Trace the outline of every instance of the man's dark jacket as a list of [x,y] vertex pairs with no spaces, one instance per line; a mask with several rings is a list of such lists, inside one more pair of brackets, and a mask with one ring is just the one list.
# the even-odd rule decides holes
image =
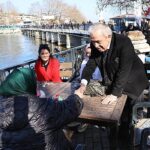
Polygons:
[[49,98],[39,98],[35,96],[29,95],[11,97],[0,99],[0,150],[70,150],[71,148],[62,131],[63,126],[73,121],[78,117],[81,112],[83,106],[83,102],[81,100],[77,95],[73,94],[63,101],[55,101]]
[[[148,85],[148,80],[145,73],[144,66],[142,62],[137,55],[134,50],[134,48],[130,39],[129,38],[122,35],[117,34],[113,33],[109,50],[107,52],[107,57],[106,61],[105,66],[106,73],[110,82],[109,86],[108,86],[110,90],[110,94],[112,94],[119,97],[122,94],[126,94],[130,97],[135,99],[136,98],[137,98]],[[104,70],[101,62],[103,53],[98,51],[91,43],[92,53],[91,51],[91,56],[86,66],[83,71],[82,78],[88,80],[89,82],[93,71],[95,70],[96,66],[99,66],[100,69],[102,74],[102,77],[104,77]]]

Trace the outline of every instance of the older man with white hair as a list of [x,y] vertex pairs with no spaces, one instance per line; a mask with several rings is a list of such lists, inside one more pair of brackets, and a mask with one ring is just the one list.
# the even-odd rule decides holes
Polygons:
[[107,25],[99,23],[96,23],[91,26],[89,30],[91,41],[91,49],[92,49],[90,58],[83,71],[82,76],[81,85],[79,89],[78,90],[82,93],[86,90],[86,86],[89,82],[92,74],[97,66],[101,69],[101,72],[103,80],[103,85],[106,86],[106,96],[101,103],[105,104],[109,104],[114,102],[123,94],[127,94],[130,99],[135,100],[140,96],[143,91],[148,85],[148,80],[145,74],[145,72],[143,64],[136,54],[133,46],[130,39],[128,37],[114,33],[111,30]]

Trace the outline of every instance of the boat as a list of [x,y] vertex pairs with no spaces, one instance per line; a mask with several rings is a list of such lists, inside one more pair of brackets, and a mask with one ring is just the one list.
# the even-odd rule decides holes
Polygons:
[[21,30],[19,26],[13,25],[0,25],[0,34],[8,34],[21,33]]
[[[76,144],[82,143],[82,146],[86,149],[95,150],[98,148],[105,150],[112,149],[117,146],[115,145],[111,145],[111,142],[108,142],[115,139],[117,137],[113,137],[116,135],[117,131],[118,130],[114,130],[112,137],[109,140],[110,130],[109,128],[102,125],[100,126],[91,125],[95,123],[94,121],[92,122],[90,122],[91,124],[85,132],[81,133],[75,133],[75,136],[72,137],[72,141],[75,145]],[[69,50],[63,51],[52,55],[54,55],[55,58],[57,54],[59,56],[64,56],[64,55],[69,57],[69,59],[65,61],[60,63],[61,67],[61,71],[70,72],[71,70],[72,74],[70,75],[62,75],[64,83],[65,82],[72,82],[73,79],[79,68],[78,67],[78,62],[82,60],[82,50],[85,45],[81,45],[83,46],[76,47]],[[21,64],[16,65],[1,69],[1,71],[6,73],[7,74],[11,73],[12,71],[13,70],[17,68],[26,67],[34,68],[34,65],[36,60],[30,60]],[[118,139],[121,144],[119,145],[120,150],[124,149],[128,149],[127,140],[128,139],[124,138],[122,139]],[[88,101],[89,101],[89,104],[92,103],[92,105],[88,105],[87,110],[88,111],[90,107],[95,106],[99,104],[99,99],[95,99],[91,97]],[[114,118],[120,114],[118,113],[119,107],[114,107],[116,108],[116,112],[114,108],[113,111],[113,115],[108,115],[110,116],[114,116]],[[103,115],[107,114],[107,113],[101,110],[103,113]],[[101,112],[96,112],[98,113],[94,115],[99,115],[97,114]],[[114,123],[110,121],[109,124]],[[109,107],[106,108],[109,110]],[[139,134],[138,137],[141,137]],[[135,137],[136,137],[135,133],[134,136]],[[139,147],[142,145],[138,145]],[[119,100],[117,103],[120,102]],[[120,106],[122,105],[117,105]],[[146,149],[141,149],[144,150]]]
[[110,21],[113,25],[113,30],[118,33],[122,33],[122,31],[123,31],[127,28],[129,24],[134,24],[132,25],[136,26],[139,24],[136,24],[140,22],[140,18],[137,16],[133,14],[126,14],[124,15],[117,16],[110,18]]

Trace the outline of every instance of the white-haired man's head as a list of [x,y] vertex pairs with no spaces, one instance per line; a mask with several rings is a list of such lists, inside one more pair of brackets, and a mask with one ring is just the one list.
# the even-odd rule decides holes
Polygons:
[[98,50],[101,52],[106,51],[109,47],[111,40],[112,35],[112,31],[109,27],[109,26],[104,24],[98,23],[93,24],[92,26],[90,26],[89,30],[91,41],[93,44],[97,49]]

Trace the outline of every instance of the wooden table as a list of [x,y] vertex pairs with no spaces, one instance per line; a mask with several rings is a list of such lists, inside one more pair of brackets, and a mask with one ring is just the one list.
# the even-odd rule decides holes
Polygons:
[[[110,140],[114,140],[113,143],[115,143],[117,145],[116,143],[118,134],[118,128],[120,120],[126,101],[127,97],[126,95],[122,95],[115,103],[111,104],[101,104],[102,98],[103,97],[94,97],[86,96],[83,98],[84,106],[82,111],[78,119],[83,122],[99,125],[102,125],[110,127],[112,129],[111,131],[112,139]],[[57,95],[61,95],[64,99],[71,94],[71,83],[42,83],[38,84],[38,88],[44,92],[47,98],[48,97]]]
[[84,106],[81,115],[78,117],[81,118],[84,120],[90,121],[90,122],[94,121],[96,123],[102,124],[102,123],[106,125],[111,123],[115,123],[119,124],[120,119],[126,100],[126,95],[121,95],[123,96],[119,98],[118,101],[113,104],[101,104],[102,99],[100,98],[102,97],[95,97],[85,96],[83,100],[84,104]]

